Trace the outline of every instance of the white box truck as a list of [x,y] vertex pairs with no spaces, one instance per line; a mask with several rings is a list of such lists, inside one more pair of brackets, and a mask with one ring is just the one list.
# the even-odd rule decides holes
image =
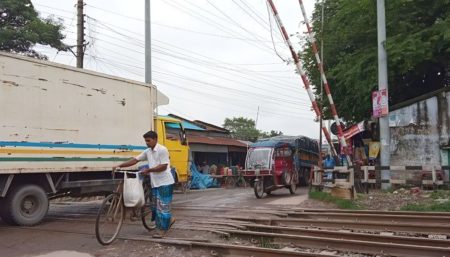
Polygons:
[[[142,135],[147,131],[155,128],[155,108],[159,105],[168,104],[168,98],[162,94],[152,85],[53,63],[6,53],[0,51],[0,217],[8,223],[19,225],[33,225],[39,223],[47,213],[50,198],[69,195],[103,194],[111,191],[117,182],[111,178],[111,167],[136,155],[146,148]],[[180,145],[187,147],[183,128],[180,124]],[[158,133],[165,134],[164,125],[158,125]],[[175,121],[170,119],[171,127]]]

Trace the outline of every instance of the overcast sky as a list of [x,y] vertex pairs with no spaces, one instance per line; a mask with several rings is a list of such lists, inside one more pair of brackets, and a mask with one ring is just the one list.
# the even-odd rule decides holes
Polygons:
[[[309,99],[292,62],[288,65],[275,53],[274,46],[280,56],[286,60],[291,58],[273,19],[269,19],[265,0],[151,0],[152,41],[152,81],[170,100],[170,104],[159,108],[159,114],[171,113],[194,120],[200,120],[221,126],[226,117],[243,117],[256,119],[259,110],[257,128],[264,131],[276,130],[288,135],[303,135],[318,138],[319,131]],[[84,68],[144,82],[144,1],[94,0],[85,0],[86,28],[85,35],[88,43],[84,64]],[[66,44],[76,45],[76,0],[31,0],[42,17],[52,16],[62,19],[65,26]],[[302,18],[299,5],[297,0],[274,0],[281,18],[295,44],[296,50],[300,50],[296,33],[306,32],[306,26],[300,23]],[[74,66],[76,61],[72,54],[63,52],[57,53],[52,49],[40,46],[36,48],[46,54],[49,60]],[[304,0],[307,12],[311,15],[315,0]]]

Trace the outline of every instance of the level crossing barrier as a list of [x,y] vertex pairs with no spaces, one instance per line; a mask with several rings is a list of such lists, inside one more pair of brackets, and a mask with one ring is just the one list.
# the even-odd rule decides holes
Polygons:
[[[323,169],[315,165],[311,171],[310,188],[317,188],[321,190],[331,189],[331,191],[339,189],[348,190],[348,194],[353,198],[357,190],[363,193],[368,193],[371,186],[379,187],[383,183],[390,183],[393,187],[404,186],[420,186],[424,189],[436,189],[440,187],[449,187],[448,173],[450,166],[432,165],[426,165],[422,166],[357,166],[353,167],[341,166],[336,166],[331,169]],[[381,179],[381,170],[390,170],[393,178],[386,180]]]
[[[405,185],[409,185],[422,186],[422,188],[428,188],[432,187],[434,189],[445,186],[446,182],[448,185],[448,175],[444,174],[450,170],[450,166],[432,165],[425,165],[421,166],[361,166],[360,169],[363,175],[360,181],[364,186],[366,192],[368,192],[369,185],[378,185],[382,183],[389,183],[394,186]],[[410,175],[404,173],[400,176],[396,176],[388,180],[379,179],[381,170],[391,170],[391,176],[393,172],[405,172],[410,171]]]
[[331,169],[322,169],[315,165],[312,169],[312,175],[310,181],[310,189],[315,188],[319,190],[330,191],[332,195],[339,196],[337,197],[343,198],[354,199],[356,191],[355,190],[354,170],[352,167],[342,166],[336,166]]

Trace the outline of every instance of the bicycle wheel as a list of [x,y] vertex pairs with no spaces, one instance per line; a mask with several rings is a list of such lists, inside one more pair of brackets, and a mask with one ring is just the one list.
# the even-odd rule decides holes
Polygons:
[[234,177],[228,176],[227,177],[225,180],[225,185],[227,189],[230,189],[236,187],[236,179],[235,181]]
[[182,182],[181,189],[182,187],[182,193],[186,194],[186,193],[190,192],[192,182],[192,178],[193,177],[189,176],[186,182]]
[[96,237],[98,242],[103,245],[108,245],[112,243],[116,238],[120,231],[123,222],[125,211],[122,198],[120,194],[114,193],[109,195],[104,199],[100,208],[97,214],[95,229]]
[[148,184],[145,180],[143,186],[144,186],[145,202],[144,206],[141,209],[141,214],[140,212],[142,222],[144,227],[149,231],[155,230],[155,226],[151,219],[152,217],[152,213],[151,209],[152,201],[151,187],[149,182],[148,180]]

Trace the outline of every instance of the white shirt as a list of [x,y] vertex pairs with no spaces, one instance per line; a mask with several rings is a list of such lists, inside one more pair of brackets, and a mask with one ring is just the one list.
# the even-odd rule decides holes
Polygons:
[[168,185],[174,184],[174,179],[170,171],[170,166],[169,153],[167,148],[157,143],[153,149],[149,148],[145,150],[134,159],[141,161],[148,161],[149,168],[153,168],[161,164],[167,164],[166,170],[161,172],[150,172],[151,182],[153,188]]

